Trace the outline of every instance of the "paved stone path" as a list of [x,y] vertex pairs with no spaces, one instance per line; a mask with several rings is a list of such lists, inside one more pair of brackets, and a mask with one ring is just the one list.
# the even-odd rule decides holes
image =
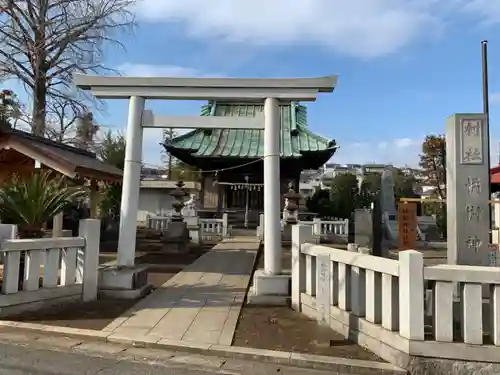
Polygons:
[[259,246],[258,239],[246,237],[237,237],[232,239],[224,240],[164,284],[150,295],[140,301],[131,309],[105,327],[104,331],[113,332],[111,337],[149,338],[158,340],[195,342],[201,344],[210,344],[231,345],[239,314],[249,285]]

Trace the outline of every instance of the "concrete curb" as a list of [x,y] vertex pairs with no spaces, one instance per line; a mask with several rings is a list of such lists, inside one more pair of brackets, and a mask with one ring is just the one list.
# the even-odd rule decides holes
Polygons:
[[164,349],[183,352],[195,353],[210,356],[215,356],[253,361],[261,361],[269,363],[330,371],[343,374],[370,375],[376,374],[383,375],[401,375],[407,372],[389,363],[354,359],[350,359],[289,352],[223,345],[192,343],[188,342],[163,339],[151,336],[133,337],[120,336],[109,332],[47,325],[41,324],[10,321],[0,321],[0,327],[40,332],[56,335],[124,345],[142,348]]

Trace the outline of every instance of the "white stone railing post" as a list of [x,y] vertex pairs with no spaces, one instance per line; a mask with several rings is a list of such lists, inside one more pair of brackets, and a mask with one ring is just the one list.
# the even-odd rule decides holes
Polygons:
[[359,317],[365,317],[366,311],[366,273],[365,269],[358,267],[351,267],[350,291],[351,295],[350,297],[351,307],[352,314]]
[[264,214],[260,214],[259,217],[259,237],[261,241],[264,239]]
[[365,314],[366,320],[372,323],[376,324],[380,324],[382,320],[382,274],[373,270],[366,269],[365,274],[366,287]]
[[[0,247],[3,240],[18,238],[17,237],[17,226],[12,224],[4,224],[0,223]],[[0,251],[0,264],[3,263],[4,259],[4,253]],[[4,278],[5,276],[5,268],[4,270]]]
[[399,331],[401,336],[410,340],[424,340],[424,269],[423,256],[420,252],[413,250],[399,252],[399,265],[400,269],[399,280]]
[[53,222],[52,237],[55,238],[59,237],[63,237],[63,227],[64,215],[63,211],[61,211],[53,217]]
[[321,236],[322,234],[321,221],[322,220],[318,218],[314,218],[313,221],[313,234],[317,236]]
[[206,241],[206,223],[203,219],[199,219],[199,230],[200,240],[202,243],[205,239]]
[[85,248],[78,251],[77,270],[77,282],[82,282],[82,301],[91,301],[97,299],[98,287],[99,248],[100,244],[100,221],[95,219],[85,219],[80,221],[79,228],[79,236],[85,238]]
[[399,278],[393,276],[389,274],[382,274],[382,304],[383,308],[382,313],[382,327],[390,331],[397,331],[399,328],[399,311],[400,307],[399,302]]
[[[500,285],[496,284],[490,286],[490,337],[494,345],[500,346]],[[497,208],[500,209],[500,207]]]
[[0,245],[3,240],[18,238],[17,237],[17,226],[12,224],[0,224]]
[[483,314],[482,307],[483,285],[480,283],[466,283],[461,284],[460,299],[461,297],[461,331],[464,343],[474,345],[479,345],[483,344]]
[[317,270],[316,263],[317,257],[312,255],[306,254],[305,259],[305,271],[306,277],[305,286],[306,294],[315,298],[317,290],[317,279],[316,268]]
[[222,235],[223,237],[227,237],[228,235],[228,215],[225,211],[222,216],[222,224],[223,226],[222,231]]
[[434,337],[436,341],[447,342],[453,342],[453,327],[454,323],[453,318],[453,299],[454,285],[452,282],[444,281],[435,281],[433,290],[430,294],[434,298],[429,301],[432,307],[431,312],[433,319]]
[[200,225],[198,216],[188,216],[183,218],[186,223],[189,233],[191,243],[198,244],[200,243],[200,237],[201,227]]
[[338,267],[336,275],[338,277],[337,284],[337,293],[338,291],[337,301],[339,309],[346,311],[350,311],[351,309],[351,266],[343,263],[338,263]]
[[[16,225],[10,224],[0,224],[0,248],[3,241],[4,240],[17,238],[18,233],[18,229]],[[10,263],[15,264],[16,262],[19,263],[20,255],[16,254],[0,252],[0,264],[6,264],[5,259],[3,259],[8,257],[13,258]],[[5,280],[3,284],[3,289],[5,289],[6,284],[8,287],[6,292],[2,292],[5,294],[13,293],[18,290],[9,290],[10,285],[15,285],[17,289],[17,283],[8,282],[8,285]],[[9,267],[4,266],[3,273],[3,279],[7,280],[8,278],[7,272],[8,274],[7,268]],[[18,276],[18,270],[17,273]]]
[[308,242],[313,238],[313,228],[308,225],[297,224],[292,226],[292,253],[291,266],[292,270],[291,272],[292,276],[291,285],[291,303],[293,309],[300,312],[301,306],[301,293],[305,292],[306,286],[306,274],[305,255],[301,253],[301,245]]
[[500,204],[496,203],[492,205],[493,215],[494,226],[492,229],[492,243],[500,246]]

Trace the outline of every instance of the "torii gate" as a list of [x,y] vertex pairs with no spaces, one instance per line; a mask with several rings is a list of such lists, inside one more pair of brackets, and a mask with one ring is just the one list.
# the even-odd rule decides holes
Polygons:
[[[189,129],[216,128],[264,129],[264,274],[270,277],[281,274],[280,181],[280,120],[279,103],[295,101],[315,101],[319,92],[332,92],[336,85],[337,77],[333,76],[315,78],[285,79],[190,78],[152,77],[104,77],[75,74],[73,80],[75,85],[84,90],[90,90],[95,97],[106,99],[129,99],[129,109],[126,136],[126,150],[121,207],[117,264],[119,268],[133,268],[135,259],[137,220],[142,152],[143,128],[184,128]],[[260,117],[250,118],[211,116],[157,116],[145,108],[145,99],[184,100],[238,100],[264,102],[264,114]]]

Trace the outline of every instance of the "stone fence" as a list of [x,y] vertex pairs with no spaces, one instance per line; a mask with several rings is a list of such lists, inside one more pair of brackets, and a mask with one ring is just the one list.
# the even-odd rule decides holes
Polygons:
[[[424,267],[422,253],[412,250],[400,251],[398,261],[314,244],[314,233],[311,226],[298,224],[292,228],[292,305],[294,309],[325,324],[386,360],[415,374],[425,367],[433,366],[437,371],[424,373],[456,373],[457,361],[475,361],[467,363],[468,369],[483,369],[486,362],[500,363],[500,268],[490,267],[443,265]],[[500,365],[486,365],[496,373],[500,373]]]
[[[349,219],[323,220],[317,218],[310,221],[299,221],[299,224],[307,225],[313,228],[313,232],[316,243],[322,240],[327,240],[332,237],[336,237],[345,240],[347,240],[349,229]],[[259,220],[259,225],[257,228],[257,237],[263,239],[264,217],[261,213]],[[282,230],[285,225],[282,221]]]
[[[231,230],[230,226],[228,224],[228,213],[223,213],[222,218],[203,218],[203,219],[196,217],[184,217],[184,221],[186,222],[192,242],[213,242],[230,236]],[[172,218],[165,216],[156,216],[148,215],[147,220],[147,228],[159,231],[163,231],[168,229],[168,224]]]
[[29,239],[17,239],[17,229],[15,225],[5,224],[0,224],[0,250],[3,260],[3,269],[2,286],[0,296],[0,317],[17,314],[23,311],[37,309],[51,305],[76,300],[90,301],[97,299],[100,231],[100,221],[92,219],[80,220],[79,237],[68,237]]

